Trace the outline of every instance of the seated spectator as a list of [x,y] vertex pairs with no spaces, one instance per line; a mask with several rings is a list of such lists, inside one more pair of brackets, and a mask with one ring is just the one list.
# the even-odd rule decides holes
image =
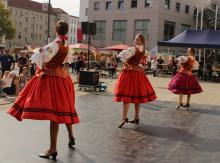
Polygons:
[[159,59],[157,59],[158,64],[164,64],[165,63],[162,57],[163,56],[159,56]]
[[3,76],[3,77],[2,81],[3,80],[5,84],[3,87],[3,91],[8,95],[15,95],[16,93],[16,96],[19,92],[19,79],[20,78],[16,77],[16,74],[12,72],[6,71],[5,72]]
[[173,55],[169,60],[168,64],[168,68],[171,70],[172,70],[172,75],[175,75],[177,70],[177,61]]
[[23,91],[22,90],[26,85],[28,81],[27,80],[24,74],[21,73],[19,77],[19,91]]
[[1,76],[3,75],[0,75],[0,97],[7,97],[7,95],[3,90],[4,85],[5,85],[4,81],[3,81]]
[[162,57],[163,56],[159,56],[159,59],[157,59],[158,67],[158,69],[163,69],[163,67],[164,66],[160,65],[165,63]]
[[[23,67],[21,74],[23,74],[26,80],[27,79],[28,81],[29,77],[29,71],[28,67]],[[20,76],[20,75],[19,74],[19,76]]]

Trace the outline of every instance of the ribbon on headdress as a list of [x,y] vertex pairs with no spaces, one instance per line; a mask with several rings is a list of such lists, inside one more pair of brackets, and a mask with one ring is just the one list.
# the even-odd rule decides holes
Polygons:
[[68,40],[68,36],[60,36],[58,37],[62,40]]

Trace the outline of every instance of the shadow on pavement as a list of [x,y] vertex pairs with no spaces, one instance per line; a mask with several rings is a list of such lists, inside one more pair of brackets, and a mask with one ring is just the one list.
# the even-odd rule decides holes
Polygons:
[[166,127],[156,126],[150,125],[142,124],[134,130],[145,134],[150,136],[163,138],[168,139],[174,141],[179,141],[185,143],[187,143],[194,148],[197,148],[195,149],[201,151],[216,152],[220,152],[220,140],[204,138],[199,137],[185,130],[179,129],[180,128]]

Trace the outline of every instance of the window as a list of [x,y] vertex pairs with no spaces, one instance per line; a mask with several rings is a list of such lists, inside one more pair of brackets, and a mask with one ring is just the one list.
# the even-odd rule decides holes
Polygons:
[[191,28],[191,25],[183,24],[181,26],[181,32],[185,31],[186,30]]
[[195,17],[197,14],[197,9],[198,8],[194,7],[194,13],[193,13]]
[[105,9],[107,10],[111,10],[112,8],[112,2],[111,1],[107,1],[106,4]]
[[137,36],[135,35],[139,33],[144,35],[147,40],[149,37],[149,22],[151,21],[147,20],[136,20],[135,23],[135,28],[134,35]]
[[96,24],[96,35],[94,37],[95,40],[105,40],[105,33],[106,25],[106,21],[97,21],[95,22]]
[[131,0],[131,8],[137,8],[137,0]]
[[145,7],[147,7],[151,6],[151,0],[145,0]]
[[126,26],[127,22],[123,20],[117,20],[113,22],[113,40],[116,41],[125,41],[126,39]]
[[190,7],[191,6],[187,5],[185,7],[185,13],[187,13],[188,15],[189,11]]
[[166,9],[170,9],[170,0],[165,0],[165,7]]
[[26,22],[28,22],[28,18],[26,18]]
[[23,16],[23,12],[21,10],[20,12],[20,16],[22,17]]
[[165,21],[164,26],[164,39],[165,41],[169,40],[173,38],[175,33],[175,22]]
[[118,9],[124,9],[124,0],[118,0]]
[[178,2],[176,2],[176,11],[179,12],[180,12],[180,3]]
[[86,8],[85,11],[85,16],[88,16],[88,8]]
[[98,11],[100,8],[100,2],[94,2],[94,10]]

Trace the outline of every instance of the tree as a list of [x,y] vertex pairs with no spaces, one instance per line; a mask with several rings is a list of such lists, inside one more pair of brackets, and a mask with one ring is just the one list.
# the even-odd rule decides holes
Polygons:
[[6,39],[11,39],[15,37],[16,30],[12,23],[12,22],[10,18],[11,15],[9,10],[6,8],[5,7],[5,6],[1,0],[0,3],[0,39],[4,34],[6,35]]

